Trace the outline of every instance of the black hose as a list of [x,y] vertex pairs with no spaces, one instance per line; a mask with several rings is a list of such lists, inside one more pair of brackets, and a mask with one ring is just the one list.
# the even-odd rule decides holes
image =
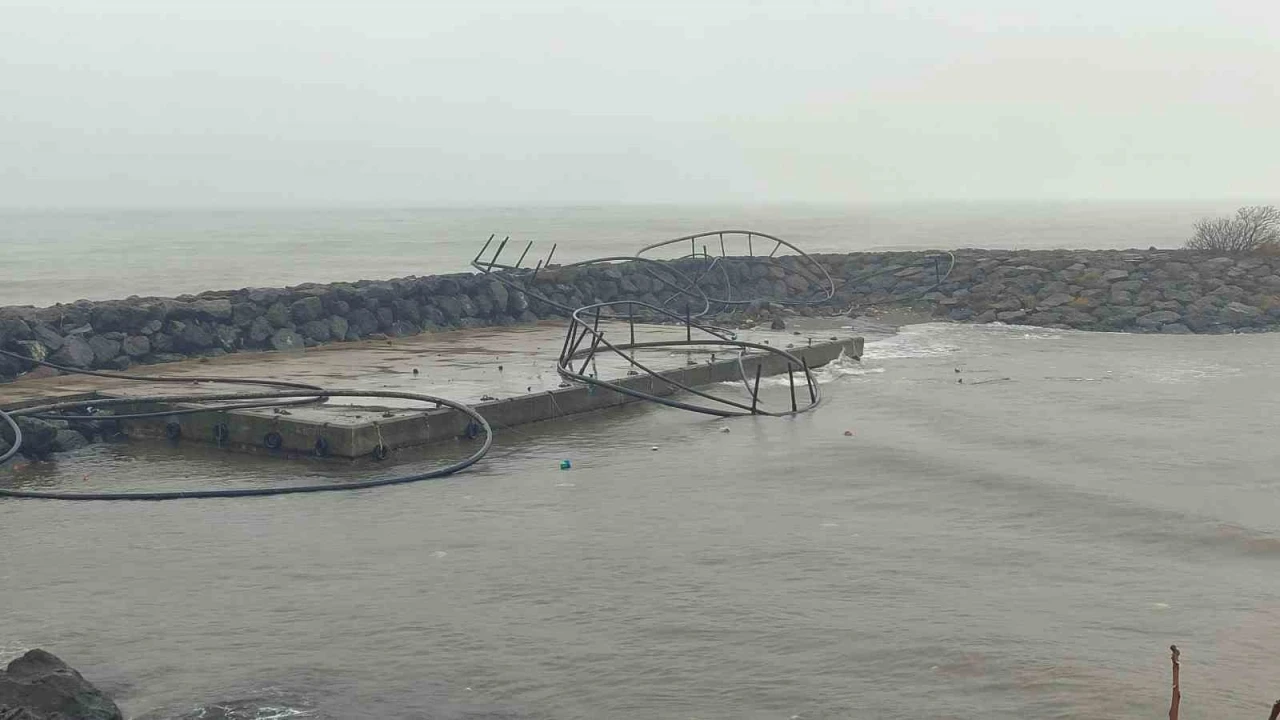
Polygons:
[[[0,488],[0,497],[64,500],[164,500],[263,496],[362,489],[412,482],[451,475],[479,461],[492,446],[492,430],[485,419],[469,406],[452,400],[424,394],[369,390],[332,390],[301,382],[248,378],[148,376],[77,369],[31,358],[1,349],[1,354],[68,373],[139,382],[158,383],[216,383],[280,388],[271,392],[240,392],[193,395],[145,396],[65,401],[15,409],[0,409],[0,417],[14,434],[13,445],[0,456],[0,465],[15,456],[21,449],[24,439],[16,417],[52,420],[128,420],[252,408],[293,406],[323,402],[330,397],[377,397],[403,399],[452,408],[469,416],[469,427],[482,428],[485,438],[481,447],[465,459],[426,472],[342,483],[267,488],[207,489],[142,492],[96,492],[74,493],[19,490]],[[121,414],[66,414],[62,411],[132,404],[193,403],[228,400],[243,401],[234,404]]]
[[[430,405],[443,405],[463,413],[483,429],[484,439],[480,447],[463,459],[429,471],[352,482],[264,488],[206,488],[202,489],[134,492],[66,492],[34,491],[0,488],[0,497],[81,501],[146,501],[265,496],[355,490],[402,484],[443,477],[456,473],[478,462],[492,447],[493,431],[484,417],[467,405],[444,398],[424,394],[370,390],[326,390],[325,394],[331,397],[370,397],[391,398],[415,401]],[[37,413],[92,404],[104,406],[137,402],[136,398],[110,398],[60,402],[17,411],[0,411],[0,416],[17,434],[17,442],[0,460],[8,460],[21,445],[21,433],[12,417],[21,413]],[[309,397],[308,391],[297,390],[276,392],[251,396],[243,393],[225,393],[206,396],[207,400],[225,400],[253,397],[257,399],[303,397]],[[185,396],[148,398],[154,402],[168,402],[191,399]]]

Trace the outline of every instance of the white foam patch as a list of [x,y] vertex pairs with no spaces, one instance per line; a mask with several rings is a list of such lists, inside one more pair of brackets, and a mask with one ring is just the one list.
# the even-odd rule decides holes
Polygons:
[[1024,340],[1057,340],[1062,338],[1065,331],[1049,328],[993,322],[993,323],[972,325],[968,326],[976,331],[1000,336],[1006,338]]
[[1167,365],[1147,368],[1137,373],[1139,377],[1158,384],[1183,384],[1212,379],[1234,376],[1242,371],[1238,368],[1213,364],[1199,365],[1188,364],[1181,365]]
[[[850,357],[842,352],[840,356],[826,365],[811,371],[815,379],[820,385],[837,381],[846,378],[859,377],[885,373],[885,367],[867,367],[857,360]],[[760,383],[762,387],[789,387],[791,382],[786,374],[761,378]],[[742,388],[744,383],[740,379],[718,383],[722,386]],[[801,373],[797,373],[797,384],[803,384]]]
[[867,343],[864,350],[864,359],[874,360],[935,357],[951,355],[960,351],[961,347],[949,338],[955,333],[949,325],[935,323],[906,326],[896,335],[885,339]]

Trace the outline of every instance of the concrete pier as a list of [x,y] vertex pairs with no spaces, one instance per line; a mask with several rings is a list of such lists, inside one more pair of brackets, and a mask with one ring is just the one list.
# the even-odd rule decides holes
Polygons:
[[[237,410],[122,422],[124,432],[131,437],[169,438],[175,423],[183,441],[210,443],[245,452],[281,454],[323,454],[346,459],[372,455],[379,447],[389,450],[473,436],[477,428],[469,428],[470,420],[453,409],[383,408],[373,409],[336,405],[320,405],[277,412],[269,409]],[[506,428],[615,407],[638,400],[613,390],[575,385],[473,404],[499,435]],[[763,377],[788,372],[787,359],[771,354],[751,354],[743,357],[703,363],[665,370],[660,375],[688,386],[704,386],[754,376],[758,366]],[[857,337],[816,343],[788,350],[811,368],[820,367],[843,355],[861,359],[864,339]],[[659,396],[668,396],[678,391],[669,384],[647,374],[613,379],[615,384]],[[100,397],[129,397],[128,390],[102,390]],[[169,409],[140,403],[131,410],[150,411]],[[803,385],[798,383],[797,392],[804,392]]]

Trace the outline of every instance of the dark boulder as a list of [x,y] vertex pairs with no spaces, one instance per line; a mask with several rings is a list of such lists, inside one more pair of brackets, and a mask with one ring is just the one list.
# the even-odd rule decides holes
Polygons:
[[404,320],[397,320],[392,322],[389,328],[389,334],[396,337],[404,337],[418,334],[422,331],[419,326]]
[[73,429],[62,429],[57,431],[52,446],[52,450],[59,452],[67,452],[85,447],[90,443],[83,434]]
[[27,372],[31,367],[30,363],[8,355],[0,354],[0,378],[13,378],[20,374]]
[[1180,322],[1181,318],[1180,314],[1176,312],[1168,310],[1158,310],[1141,316],[1137,318],[1137,324],[1142,327],[1151,328],[1157,328],[1165,324]]
[[55,330],[50,326],[43,323],[37,323],[31,326],[32,333],[39,342],[51,352],[55,352],[60,349],[63,343],[62,335]]
[[296,301],[290,305],[290,310],[291,316],[294,322],[300,325],[312,321],[320,319],[324,314],[323,301],[318,297],[314,296],[310,296]]
[[119,371],[128,369],[133,363],[133,359],[126,355],[122,354],[106,362],[99,365],[100,369],[115,370]]
[[421,309],[415,301],[404,299],[394,300],[391,304],[396,318],[413,323],[420,323],[422,319]]
[[119,355],[121,351],[121,342],[115,340],[111,340],[101,335],[96,335],[88,339],[89,345],[93,351],[94,355],[94,364],[97,366],[102,366]]
[[328,320],[312,320],[302,324],[299,328],[299,333],[306,339],[320,343],[328,341],[331,336],[331,325]]
[[494,304],[500,311],[508,307],[510,299],[510,294],[507,287],[497,280],[494,280],[489,283],[488,291],[493,300]]
[[234,315],[231,301],[227,299],[206,299],[190,303],[190,311],[193,317],[208,321],[230,321]]
[[36,339],[29,325],[22,319],[18,317],[10,315],[0,315],[0,346],[4,346],[14,341]]
[[17,417],[16,421],[23,434],[21,452],[29,458],[44,458],[52,451],[59,428],[52,423],[42,420],[24,417]]
[[231,321],[237,326],[243,328],[247,327],[257,318],[262,315],[263,311],[258,305],[250,302],[237,303],[232,305],[232,312]]
[[110,698],[57,657],[43,650],[34,649],[10,663],[5,671],[0,671],[0,717],[27,720],[124,720],[121,711]]
[[395,315],[391,308],[387,307],[379,307],[374,314],[377,319],[378,327],[380,330],[389,332],[391,327],[395,320]]
[[514,316],[519,316],[529,310],[529,302],[525,293],[518,291],[509,292],[507,307],[509,313]]
[[60,365],[77,368],[88,368],[93,364],[95,357],[94,350],[88,341],[84,339],[83,335],[71,335],[66,338],[61,349],[50,358],[50,362]]
[[265,319],[275,328],[283,328],[291,325],[291,318],[289,309],[281,302],[274,302],[266,311],[264,315]]
[[433,299],[433,304],[440,309],[446,319],[450,322],[455,322],[462,317],[462,306],[455,296],[439,296]]
[[121,343],[121,349],[128,356],[136,358],[145,356],[151,352],[151,342],[149,338],[141,335],[135,336],[127,336]]
[[256,346],[260,346],[268,340],[276,330],[269,321],[264,317],[260,316],[252,321],[248,329],[248,338],[251,343]]
[[330,317],[328,321],[330,334],[331,338],[336,341],[346,340],[349,329],[349,322],[343,317],[339,315],[335,315]]
[[153,353],[170,353],[174,352],[176,348],[173,336],[167,333],[158,332],[151,335],[151,344]]
[[233,352],[240,347],[240,330],[236,327],[224,324],[220,324],[214,327],[213,334],[216,348],[219,348],[227,352]]
[[274,350],[281,351],[299,350],[305,347],[305,341],[297,332],[287,329],[280,329],[275,332],[270,339],[270,345]]
[[41,342],[34,340],[21,340],[10,343],[11,351],[26,358],[34,363],[47,360],[50,353],[48,348]]
[[370,310],[363,308],[353,310],[348,318],[349,332],[354,334],[358,337],[365,337],[379,330],[378,320]]
[[180,325],[182,326],[174,336],[174,345],[178,351],[192,354],[213,347],[215,343],[215,338],[209,330],[194,321],[185,323],[174,323],[175,326]]

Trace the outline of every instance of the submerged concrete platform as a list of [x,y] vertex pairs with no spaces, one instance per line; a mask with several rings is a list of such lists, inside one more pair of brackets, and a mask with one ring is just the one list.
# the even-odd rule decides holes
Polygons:
[[[193,380],[189,383],[152,383],[73,375],[36,378],[0,386],[0,407],[16,407],[74,399],[190,395],[194,398],[213,392],[262,392],[262,387],[233,384],[236,378],[278,378],[347,390],[365,389],[430,394],[466,403],[477,409],[500,435],[505,428],[624,405],[635,399],[615,391],[562,385],[554,364],[563,344],[564,326],[555,322],[534,326],[475,329],[392,340],[333,345],[289,353],[237,354],[215,359],[137,368],[134,373]],[[268,409],[216,411],[121,423],[123,432],[133,438],[167,438],[171,421],[178,426],[182,441],[215,444],[243,452],[285,455],[314,454],[320,439],[328,455],[350,459],[370,455],[380,446],[389,450],[467,437],[469,423],[454,410],[414,407],[413,403],[390,399],[334,398],[323,404],[289,408],[279,412]],[[642,362],[683,384],[695,387],[730,381],[739,383],[761,363],[761,375],[786,373],[785,361],[773,355],[747,355],[739,367],[737,354],[696,349],[642,351]],[[743,339],[787,349],[817,368],[844,354],[854,359],[862,355],[862,340],[838,319],[796,319],[810,323],[787,331],[749,330],[739,333]],[[598,358],[596,374],[644,392],[664,396],[674,393],[671,385],[647,376],[627,376],[628,363],[606,353]],[[645,326],[645,340],[685,338],[682,326]],[[183,402],[162,408],[140,402],[130,407],[139,411],[177,409]],[[749,401],[749,395],[740,387],[715,391]],[[193,381],[201,375],[231,380],[215,385]],[[268,449],[267,435],[279,435],[279,448]]]
[[[336,405],[287,409],[282,412],[269,409],[235,410],[125,422],[122,429],[128,437],[169,438],[176,423],[183,440],[212,443],[241,451],[286,454],[315,454],[357,459],[378,452],[475,436],[479,431],[468,417],[454,409],[364,408]],[[507,428],[605,409],[637,401],[635,397],[610,389],[575,385],[475,403],[474,407],[499,434]],[[741,381],[744,375],[751,378],[759,366],[762,377],[787,373],[789,362],[780,356],[761,353],[693,364],[661,371],[663,377],[691,387]],[[856,337],[812,344],[789,351],[814,369],[841,357],[861,358],[864,340]],[[658,396],[669,396],[681,391],[663,380],[646,374],[611,379],[614,384]],[[137,412],[167,409],[143,403],[129,407]],[[129,397],[127,392],[103,392],[102,397]],[[797,383],[797,392],[806,393],[803,383]]]

